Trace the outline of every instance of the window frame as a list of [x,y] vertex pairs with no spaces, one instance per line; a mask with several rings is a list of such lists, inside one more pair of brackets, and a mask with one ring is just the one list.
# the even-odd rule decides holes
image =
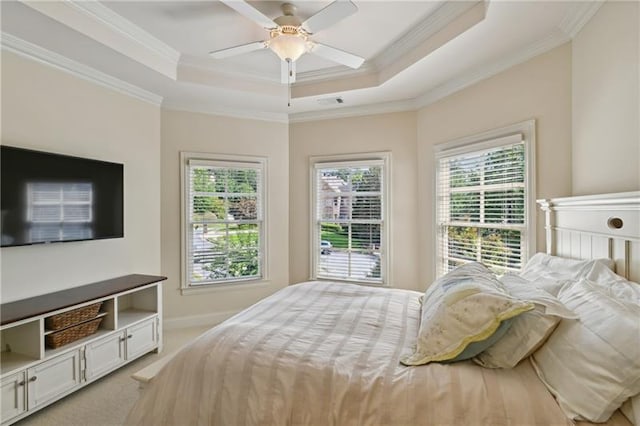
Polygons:
[[[345,282],[380,287],[391,287],[392,279],[392,256],[390,243],[392,234],[391,201],[391,152],[377,152],[333,155],[327,156],[311,156],[309,160],[310,186],[309,214],[310,224],[309,228],[310,236],[309,256],[311,280],[323,280]],[[320,249],[319,222],[317,206],[317,168],[343,168],[363,166],[363,165],[380,164],[382,169],[381,202],[380,252],[382,257],[380,267],[381,278],[380,282],[366,280],[350,279],[338,277],[318,277]]]
[[434,145],[433,150],[433,185],[432,190],[433,198],[432,207],[433,263],[432,278],[437,279],[442,271],[441,265],[443,258],[440,249],[438,205],[439,163],[441,159],[458,155],[483,151],[507,145],[512,145],[515,137],[520,137],[524,145],[525,161],[524,188],[525,192],[524,203],[525,216],[522,234],[523,239],[521,261],[523,266],[536,251],[537,232],[536,227],[537,218],[536,211],[536,194],[535,175],[536,171],[535,150],[536,141],[535,120],[529,120],[504,127]]
[[[240,286],[247,286],[265,283],[268,279],[268,256],[266,252],[267,242],[267,216],[268,206],[266,196],[267,192],[267,157],[191,152],[180,152],[180,179],[181,193],[180,197],[181,213],[181,294],[197,293]],[[189,263],[188,248],[191,242],[190,222],[189,218],[190,208],[189,201],[191,192],[189,174],[189,162],[208,164],[215,166],[225,165],[231,168],[235,166],[256,168],[259,172],[261,181],[257,193],[258,202],[257,221],[260,222],[259,229],[259,263],[260,275],[256,277],[239,278],[235,277],[199,284],[192,284],[190,277],[191,270]]]

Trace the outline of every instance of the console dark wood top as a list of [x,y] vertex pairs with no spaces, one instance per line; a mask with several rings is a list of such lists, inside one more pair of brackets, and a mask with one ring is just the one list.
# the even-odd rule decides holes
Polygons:
[[168,279],[163,276],[132,274],[69,289],[4,304],[0,305],[0,325],[2,325],[40,315],[53,311],[107,296]]

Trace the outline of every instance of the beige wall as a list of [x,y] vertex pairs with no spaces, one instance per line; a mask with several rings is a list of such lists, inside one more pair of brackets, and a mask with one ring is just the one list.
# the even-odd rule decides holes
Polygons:
[[[162,143],[161,167],[162,209],[162,273],[168,277],[164,292],[165,318],[191,317],[195,323],[211,321],[211,315],[236,311],[243,309],[288,284],[289,246],[288,230],[289,194],[289,166],[287,125],[262,121],[230,118],[190,112],[162,110]],[[269,281],[262,285],[247,284],[233,286],[207,292],[184,295],[180,294],[181,262],[180,247],[181,236],[180,229],[180,168],[179,155],[180,151],[221,154],[262,156],[267,158],[267,178],[268,182],[266,224]]]
[[158,181],[160,177],[160,108],[85,81],[3,50],[2,55],[2,127],[1,136],[2,144],[110,161],[124,163],[125,187],[124,238],[95,241],[62,243],[43,246],[8,247],[0,249],[1,261],[1,302],[19,299],[131,273],[160,274],[160,194]]
[[[571,195],[571,44],[566,44],[454,94],[434,104],[419,110],[417,126],[418,148],[418,176],[419,200],[418,217],[421,224],[419,237],[420,279],[422,283],[432,282],[433,274],[433,192],[434,188],[433,145],[532,119],[536,120],[537,139],[536,144],[536,199]],[[544,250],[543,216],[538,213],[537,242],[538,250]]]
[[310,183],[309,156],[387,151],[391,153],[391,191],[392,195],[391,216],[392,238],[391,242],[393,287],[411,289],[416,289],[420,287],[417,277],[420,260],[417,256],[416,213],[417,180],[416,161],[416,112],[398,113],[290,124],[290,139],[290,279],[291,283],[308,280],[310,275],[309,231],[310,227]]
[[579,195],[640,190],[640,15],[638,2],[607,1],[573,39],[573,68],[572,77],[573,99],[573,195]]

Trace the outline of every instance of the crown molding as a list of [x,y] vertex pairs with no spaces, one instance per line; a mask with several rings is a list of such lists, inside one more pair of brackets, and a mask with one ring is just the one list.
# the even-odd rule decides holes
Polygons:
[[436,87],[415,98],[416,108],[422,108],[434,103],[454,93],[483,80],[498,74],[514,66],[522,63],[563,44],[571,40],[561,31],[557,31],[538,42],[534,43],[523,49],[519,50],[497,62],[492,62],[480,67],[475,68],[454,78],[449,80],[445,83]]
[[142,64],[151,69],[172,79],[176,78],[177,69],[180,53],[102,4],[96,1],[80,1],[74,0],[37,2],[21,0],[22,4],[63,25],[105,46]]
[[459,16],[483,0],[474,2],[458,1],[451,2],[447,1],[442,1],[440,6],[423,20],[402,35],[382,50],[382,52],[373,59],[376,69],[380,70],[392,64],[409,53],[418,46],[448,25]]
[[577,2],[572,4],[570,9],[558,26],[560,30],[564,32],[569,37],[572,39],[577,35],[584,26],[597,12],[604,3],[605,0],[594,0],[596,1],[582,2]]
[[0,42],[2,50],[5,50],[65,72],[81,79],[138,99],[156,106],[160,106],[162,102],[162,97],[90,67],[26,41],[7,33],[3,32],[0,35]]
[[350,107],[345,107],[316,111],[312,111],[299,113],[289,114],[289,123],[297,123],[333,119],[380,114],[410,111],[415,111],[417,108],[413,99],[396,101]]
[[162,104],[162,108],[168,110],[201,113],[239,119],[246,119],[263,121],[281,123],[286,124],[290,121],[287,113],[273,113],[257,111],[243,110],[228,108],[221,108],[217,105],[200,105],[196,106],[191,103],[173,100],[169,100],[165,99]]
[[178,51],[131,22],[121,16],[111,9],[96,1],[68,1],[68,5],[88,15],[100,22],[125,35],[152,51],[177,65],[181,55]]

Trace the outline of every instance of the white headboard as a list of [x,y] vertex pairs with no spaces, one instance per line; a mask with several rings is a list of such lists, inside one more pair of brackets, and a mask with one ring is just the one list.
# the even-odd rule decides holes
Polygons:
[[616,262],[616,273],[636,282],[640,282],[640,191],[632,192],[538,200],[537,202],[545,213],[546,233],[546,249],[548,254],[578,259],[609,258]]

